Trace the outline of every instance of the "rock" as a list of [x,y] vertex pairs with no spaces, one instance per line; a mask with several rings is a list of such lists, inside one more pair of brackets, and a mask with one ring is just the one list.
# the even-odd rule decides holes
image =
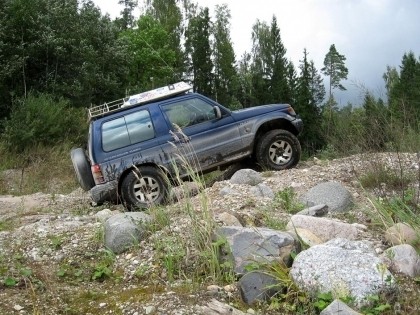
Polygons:
[[246,185],[255,186],[262,182],[263,180],[261,174],[251,169],[242,169],[238,171],[231,177],[230,182],[235,184]]
[[13,309],[19,312],[20,311],[24,309],[24,307],[23,307],[18,304],[17,304],[15,305],[14,305]]
[[104,209],[94,214],[94,216],[99,222],[103,223],[107,222],[105,221],[110,218],[113,214],[113,212],[109,209]]
[[388,270],[386,266],[376,254],[372,246],[369,242],[361,241],[351,241],[344,239],[335,239],[323,244],[314,246],[300,253],[296,256],[290,272],[291,277],[300,288],[307,291],[311,294],[331,292],[335,298],[350,296],[354,297],[357,304],[362,305],[368,302],[368,297],[372,295],[378,294],[383,291],[392,291],[396,289],[395,280]]
[[249,228],[233,226],[226,226],[218,229],[217,234],[226,238],[231,250],[226,251],[232,254],[222,259],[233,260],[235,273],[240,274],[244,274],[246,266],[253,263],[266,263],[274,261],[282,261],[287,264],[290,262],[290,256],[292,251],[296,251],[298,244],[289,233],[273,230],[266,228]]
[[279,285],[279,281],[275,277],[264,272],[257,271],[253,271],[246,274],[239,280],[238,285],[242,299],[246,304],[251,305],[258,301],[267,301],[281,290],[283,288]]
[[386,230],[385,235],[385,239],[390,243],[393,245],[408,244],[413,244],[417,241],[419,240],[420,235],[417,235],[415,230],[412,227],[405,223],[397,223],[391,227]]
[[343,315],[362,315],[362,314],[355,311],[348,306],[343,302],[340,300],[336,299],[326,308],[319,314],[322,315],[338,315],[336,314]]
[[359,233],[359,229],[354,225],[325,218],[321,218],[308,216],[304,215],[293,215],[288,223],[286,227],[287,230],[292,232],[298,228],[307,230],[311,232],[323,242],[336,238],[345,238],[351,240],[356,240]]
[[222,223],[222,225],[229,226],[238,226],[242,227],[242,225],[238,218],[235,216],[227,212],[224,212],[216,216],[216,220]]
[[309,216],[320,217],[326,215],[328,212],[328,206],[324,204],[320,204],[320,205],[313,206],[305,209],[295,214],[300,215],[305,215]]
[[385,261],[389,261],[389,266],[392,271],[399,272],[411,277],[415,277],[420,276],[420,258],[415,249],[411,245],[407,244],[402,244],[390,248],[385,251],[384,255]]
[[225,292],[234,292],[236,289],[237,288],[233,285],[225,285],[223,288]]
[[143,212],[132,212],[128,213],[120,213],[109,218],[106,222],[104,227],[105,241],[105,246],[116,254],[121,253],[130,247],[140,242],[145,233],[145,224],[151,220],[149,215]]
[[237,191],[230,187],[226,186],[222,188],[219,192],[219,194],[222,196],[231,195],[240,194]]
[[296,229],[288,231],[298,242],[302,242],[306,245],[310,247],[316,245],[322,244],[323,242],[322,240],[310,231],[306,229],[299,228],[294,228]]
[[311,207],[316,205],[323,204],[327,205],[330,212],[345,212],[349,209],[352,204],[352,196],[348,190],[341,184],[337,182],[326,182],[317,185],[311,189],[298,199],[306,205]]
[[274,197],[274,193],[271,188],[263,183],[258,184],[258,185],[251,187],[250,191],[253,195],[257,197],[261,197],[273,199]]
[[215,295],[221,292],[222,290],[222,288],[220,286],[216,285],[208,285],[206,289],[208,293],[212,294],[210,295]]
[[179,201],[184,198],[192,197],[196,195],[200,192],[200,187],[196,182],[192,181],[187,181],[182,183],[182,185],[177,186],[172,189],[171,192],[171,198],[175,201]]
[[145,314],[148,315],[152,314],[154,313],[156,309],[155,306],[146,306],[148,307],[144,307]]

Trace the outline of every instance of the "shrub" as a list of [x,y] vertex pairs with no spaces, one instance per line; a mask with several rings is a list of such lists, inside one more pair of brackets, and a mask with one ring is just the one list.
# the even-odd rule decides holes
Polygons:
[[4,122],[5,129],[2,139],[7,149],[14,152],[22,152],[37,145],[54,145],[64,140],[79,143],[86,132],[87,124],[84,120],[82,110],[71,108],[68,101],[61,98],[57,100],[51,96],[46,94],[30,94],[26,99],[22,99],[16,102],[12,110],[10,118]]

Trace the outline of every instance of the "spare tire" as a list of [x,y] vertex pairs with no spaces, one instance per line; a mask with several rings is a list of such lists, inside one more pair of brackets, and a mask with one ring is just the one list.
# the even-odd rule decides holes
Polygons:
[[89,191],[95,184],[92,174],[91,170],[91,166],[85,154],[84,150],[80,148],[76,148],[71,150],[71,157],[73,165],[76,175],[78,181],[82,189]]

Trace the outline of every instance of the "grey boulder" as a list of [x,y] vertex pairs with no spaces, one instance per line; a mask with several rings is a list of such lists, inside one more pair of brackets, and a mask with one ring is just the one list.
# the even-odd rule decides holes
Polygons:
[[323,244],[313,246],[297,255],[290,270],[290,274],[295,283],[304,290],[313,294],[331,292],[333,296],[342,297],[350,296],[355,298],[356,303],[360,305],[366,304],[369,296],[378,294],[385,291],[390,292],[394,291],[396,287],[394,278],[380,258],[376,254],[372,246],[369,242],[359,241],[351,241],[344,239],[335,239]]
[[113,252],[113,253],[118,254],[123,252],[134,245],[138,244],[144,236],[146,231],[146,224],[151,220],[150,216],[143,212],[131,212],[129,213],[123,213],[117,214],[111,217],[105,222],[104,229],[105,246]]
[[238,285],[242,299],[246,304],[250,305],[256,302],[261,301],[267,301],[273,296],[281,290],[281,286],[279,285],[279,281],[273,276],[263,272],[259,271],[253,271],[246,274],[239,280]]
[[352,200],[352,196],[348,190],[340,183],[332,181],[319,184],[312,188],[298,199],[306,206],[311,207],[316,205],[323,204],[327,205],[330,212],[345,212],[349,209],[353,202]]
[[261,174],[251,169],[242,169],[238,171],[231,177],[230,182],[235,184],[246,185],[255,186],[259,184],[263,181]]
[[219,228],[216,234],[226,239],[230,248],[225,252],[230,253],[221,259],[226,260],[233,260],[234,268],[235,273],[241,275],[245,273],[247,265],[256,264],[267,264],[276,261],[283,261],[286,265],[290,263],[292,251],[297,251],[298,244],[289,233],[274,230],[266,228],[250,228],[234,226],[227,226]]
[[338,315],[336,314],[343,315],[362,315],[362,314],[355,311],[348,306],[343,302],[340,300],[336,299],[327,307],[319,314],[322,315]]

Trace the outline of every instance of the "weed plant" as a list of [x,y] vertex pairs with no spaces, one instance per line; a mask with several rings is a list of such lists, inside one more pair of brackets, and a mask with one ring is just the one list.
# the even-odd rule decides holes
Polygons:
[[275,194],[274,201],[274,205],[279,207],[289,213],[294,214],[304,209],[304,205],[297,200],[297,195],[292,187],[288,187],[283,190],[279,191]]

